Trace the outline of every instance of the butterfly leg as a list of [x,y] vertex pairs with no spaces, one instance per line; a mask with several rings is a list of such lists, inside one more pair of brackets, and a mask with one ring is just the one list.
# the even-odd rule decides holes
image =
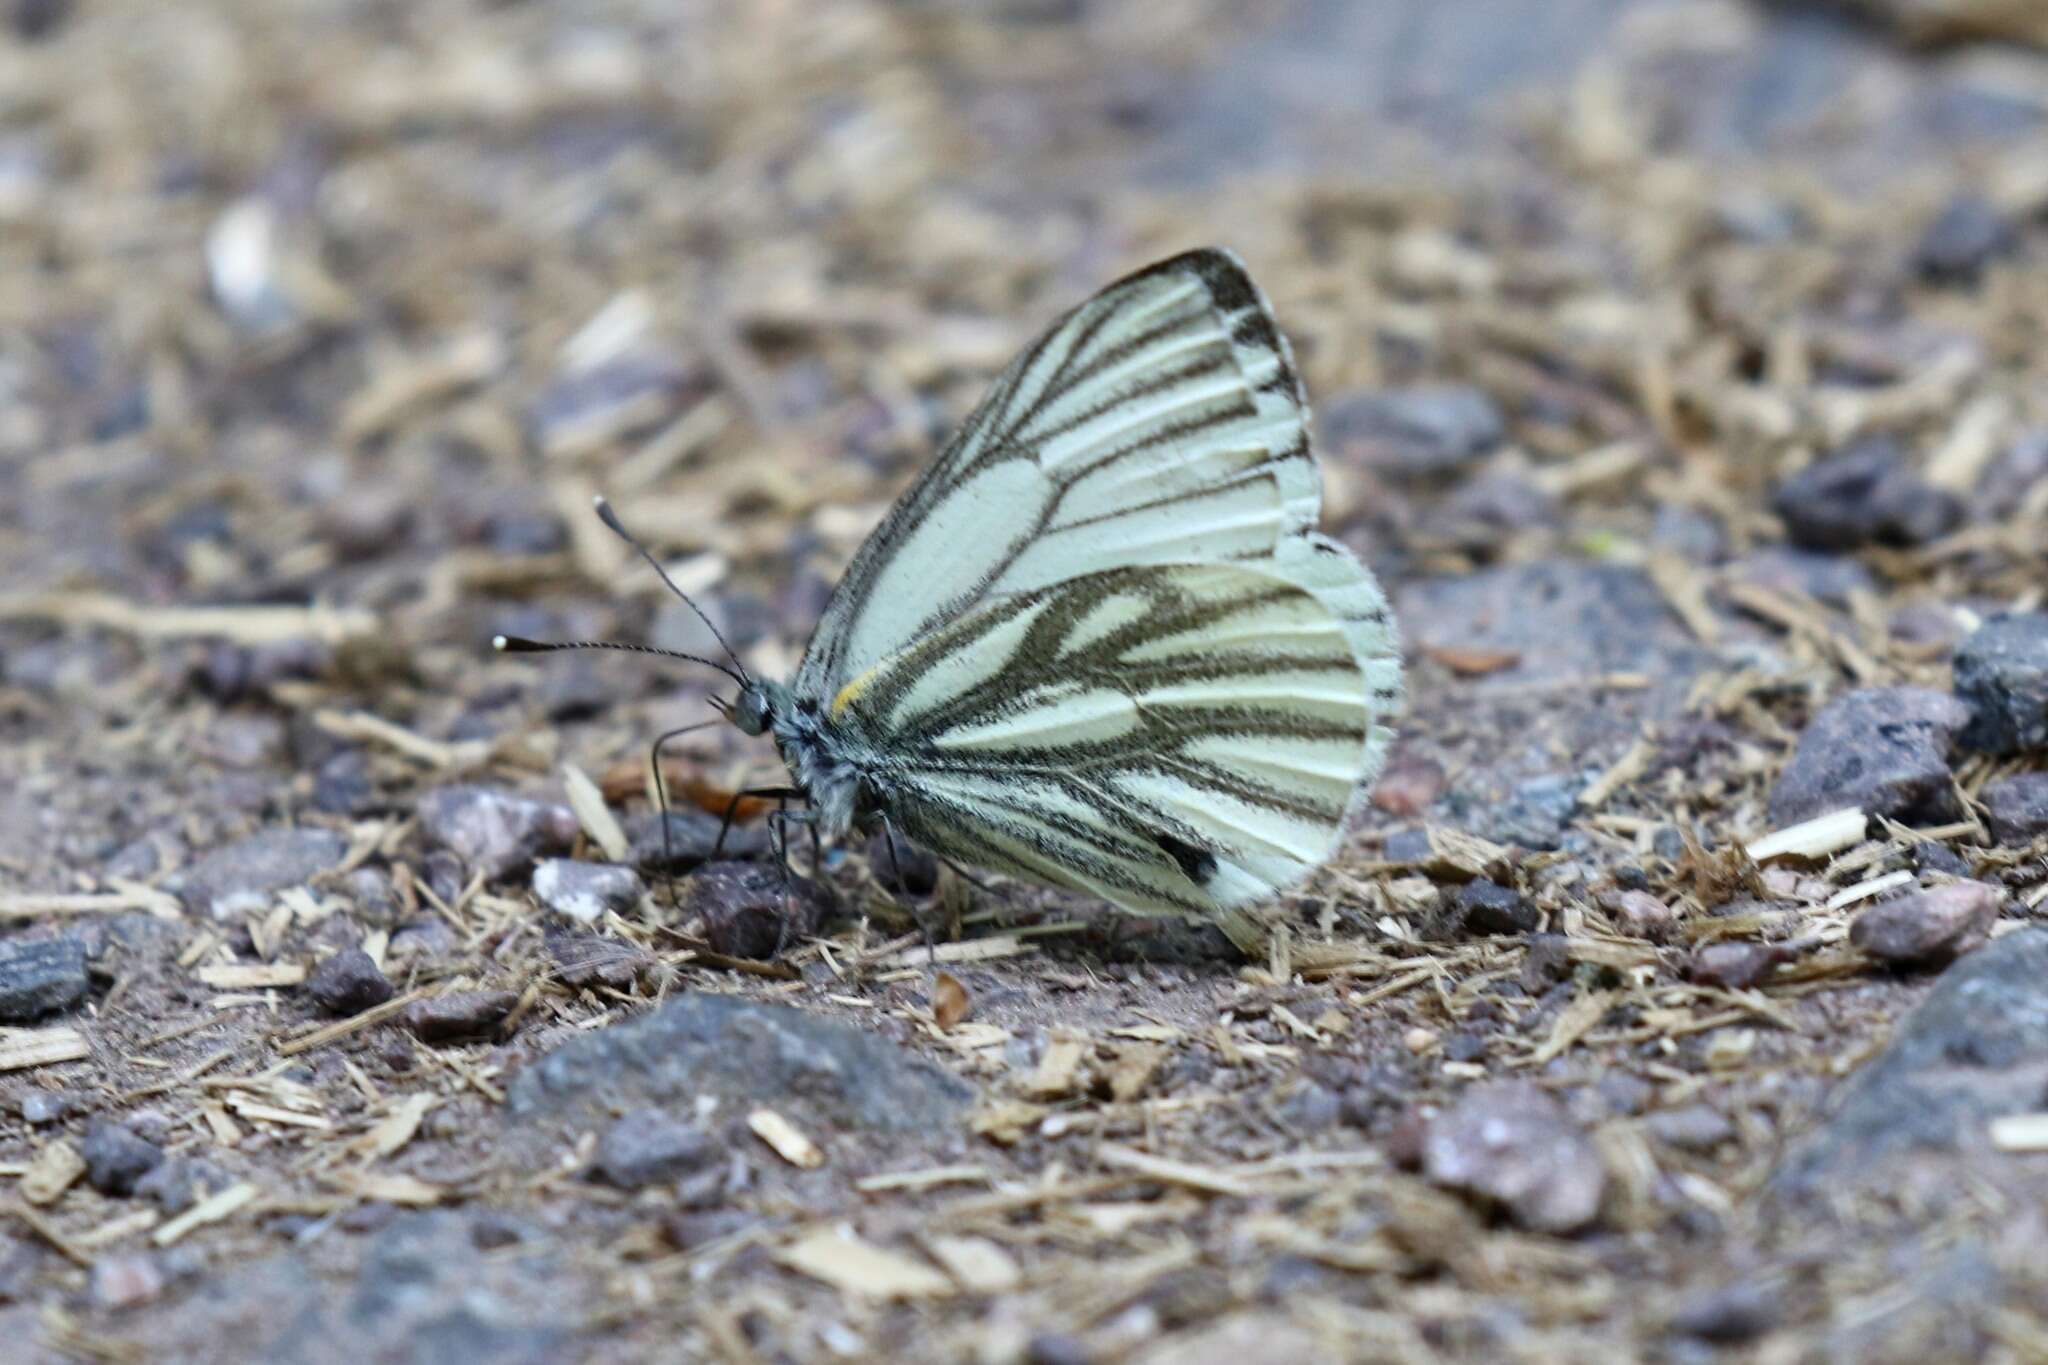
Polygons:
[[936,966],[936,951],[935,938],[930,923],[908,900],[908,889],[898,855],[896,834],[892,823],[884,813],[877,816],[881,825],[897,896],[913,920],[922,937],[931,964]]
[[650,767],[657,803],[657,816],[662,838],[663,861],[662,866],[663,880],[669,892],[672,906],[676,904],[678,897],[673,874],[674,861],[669,828],[669,807],[665,782],[661,766],[661,755],[663,746],[683,735],[717,722],[700,722],[670,730],[655,737],[650,750]]
[[726,806],[719,831],[709,861],[716,861],[721,857],[724,841],[733,824],[736,811],[741,801],[751,798],[776,798],[786,803],[791,797],[808,801],[808,796],[801,789],[787,786],[743,789],[733,793]]
[[[781,914],[779,919],[777,941],[774,955],[779,958],[788,947],[793,923],[796,918],[792,897],[788,826],[793,823],[809,825],[817,858],[822,860],[822,845],[818,834],[814,812],[808,808],[792,812],[788,807],[789,795],[783,795],[776,811],[767,818],[781,882]],[[790,794],[803,800],[803,793],[792,790]]]

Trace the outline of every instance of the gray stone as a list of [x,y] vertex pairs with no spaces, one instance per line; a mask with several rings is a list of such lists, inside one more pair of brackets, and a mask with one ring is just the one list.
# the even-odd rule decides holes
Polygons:
[[420,801],[418,811],[422,830],[429,841],[456,854],[472,872],[482,872],[487,880],[496,880],[518,869],[545,853],[568,849],[580,830],[575,816],[567,806],[527,799],[496,789],[477,786],[452,786],[433,791]]
[[181,875],[176,889],[186,907],[193,912],[227,920],[267,909],[277,891],[301,884],[343,859],[348,843],[341,834],[320,828],[271,829],[211,852]]
[[1878,903],[1860,913],[1851,928],[1851,944],[1881,961],[1903,966],[1942,966],[1986,943],[2004,895],[2001,889],[1981,882],[1964,880],[1937,886]]
[[1881,591],[1874,573],[1859,561],[1842,555],[1808,550],[1789,545],[1768,545],[1749,553],[1729,566],[1729,573],[1740,581],[1757,584],[1779,592],[1797,592],[1829,606],[1846,608],[1854,593]]
[[550,928],[544,936],[546,946],[557,967],[555,979],[565,986],[577,989],[601,987],[624,991],[657,969],[659,961],[653,954],[633,944],[595,935]]
[[1492,812],[1484,831],[1491,840],[1540,851],[1555,850],[1562,842],[1565,831],[1577,808],[1577,794],[1583,784],[1574,778],[1551,774],[1529,779],[1518,784]]
[[2024,845],[2048,832],[2048,772],[2037,772],[2014,775],[1985,785],[1980,794],[1988,810],[1989,825],[1994,836],[2001,843],[2013,846]]
[[1677,1334],[1727,1346],[1752,1340],[1772,1330],[1784,1316],[1783,1294],[1770,1283],[1742,1282],[1689,1296],[1682,1300],[1670,1319],[1670,1329]]
[[86,946],[76,938],[62,937],[42,940],[0,942],[0,1022],[21,1022],[74,1006],[84,999],[89,989]]
[[23,1094],[19,1101],[19,1111],[23,1121],[33,1126],[41,1126],[61,1120],[77,1108],[77,1098],[67,1092],[35,1089]]
[[1969,721],[1969,710],[1947,694],[1917,687],[1867,688],[1838,697],[1815,716],[1801,736],[1796,751],[1769,795],[1768,812],[1773,825],[1789,825],[1841,808],[1860,807],[1868,814],[1904,819],[1941,819],[1953,811],[1949,758],[1956,736]]
[[699,1128],[683,1122],[658,1109],[641,1109],[623,1116],[608,1129],[600,1141],[593,1165],[594,1172],[615,1186],[628,1190],[674,1180],[718,1162],[723,1150],[718,1142]]
[[561,915],[581,923],[595,923],[608,912],[622,913],[637,906],[646,888],[640,876],[630,867],[557,858],[544,860],[536,866],[531,883],[535,895],[544,904]]
[[90,1278],[90,1291],[96,1306],[108,1309],[119,1310],[150,1302],[161,1294],[166,1284],[166,1277],[160,1261],[145,1251],[104,1257],[94,1264]]
[[468,1040],[495,1030],[517,1004],[518,994],[508,990],[459,991],[417,1001],[405,1010],[405,1023],[421,1041],[432,1043]]
[[805,1116],[822,1128],[853,1127],[895,1132],[935,1132],[954,1124],[975,1092],[969,1085],[874,1034],[789,1007],[748,1002],[725,996],[690,993],[678,996],[643,1018],[569,1041],[519,1074],[508,1091],[508,1110],[528,1121],[568,1113],[616,1112],[621,1107],[681,1108],[708,1094],[742,1107],[766,1103],[795,1116]]
[[1958,647],[1954,661],[1954,691],[1970,708],[1971,718],[1962,735],[1962,742],[1972,748],[2001,756],[2048,748],[2048,611],[1998,615],[1985,622]]
[[138,1182],[163,1160],[163,1151],[122,1124],[101,1121],[89,1129],[81,1145],[81,1153],[86,1163],[86,1180],[94,1189],[105,1195],[123,1197],[134,1193]]
[[1453,910],[1466,932],[1481,934],[1511,934],[1526,933],[1536,928],[1542,921],[1541,913],[1527,903],[1514,889],[1480,877],[1460,888],[1453,902]]
[[2015,250],[2020,238],[2013,224],[1995,205],[1975,194],[1961,194],[1950,200],[1926,229],[1912,254],[1911,265],[1920,276],[1935,283],[1974,284],[1992,261]]
[[176,1216],[211,1194],[227,1188],[233,1178],[220,1167],[202,1157],[172,1155],[159,1162],[134,1184],[133,1193],[156,1204],[166,1216]]
[[1734,1126],[1726,1116],[1710,1105],[1695,1104],[1651,1114],[1643,1123],[1651,1137],[1664,1145],[1686,1151],[1702,1153],[1709,1152],[1734,1136]]
[[1945,971],[1919,1006],[1899,1025],[1886,1049],[1839,1086],[1819,1127],[1796,1145],[1773,1178],[1772,1187],[1779,1195],[1837,1194],[1868,1180],[1896,1193],[1907,1178],[1922,1194],[1939,1199],[1963,1187],[1958,1160],[1989,1177],[1998,1159],[1989,1152],[1985,1131],[1992,1118],[2037,1111],[2048,1088],[2048,930],[2028,928],[1997,939]]
[[391,999],[395,992],[391,983],[367,952],[359,947],[350,947],[333,954],[316,965],[306,981],[306,992],[320,1008],[331,1014],[342,1016],[355,1014]]
[[[718,845],[722,820],[692,806],[669,809],[664,822],[655,812],[644,812],[629,818],[626,827],[631,845],[631,859],[642,871],[652,873],[684,873],[712,859],[716,847],[720,859],[743,859],[765,857],[769,851],[769,839],[763,826],[734,824],[725,830],[723,846]],[[663,840],[664,824],[667,831],[667,845]]]
[[1844,551],[1875,543],[1906,545],[1926,543],[1954,529],[1965,516],[1961,499],[1918,478],[1907,465],[1905,448],[1893,437],[1875,436],[1820,460],[1791,476],[1777,489],[1772,507],[1786,523],[1789,537],[1796,544],[1813,550]]
[[1328,447],[1397,475],[1426,478],[1454,475],[1500,445],[1505,437],[1505,421],[1497,404],[1484,391],[1469,387],[1445,386],[1400,391],[1362,392],[1339,396],[1322,407],[1322,424]]
[[1423,1168],[1431,1181],[1477,1194],[1502,1204],[1516,1223],[1533,1231],[1562,1234],[1585,1228],[1598,1214],[1606,1182],[1605,1167],[1593,1142],[1552,1096],[1532,1082],[1512,1081],[1481,1085],[1467,1091],[1454,1106],[1431,1121],[1423,1140]]
[[717,862],[702,865],[690,874],[683,888],[683,911],[703,919],[705,934],[714,951],[738,958],[766,959],[816,933],[830,907],[829,895],[821,885],[772,863]]
[[[593,1301],[592,1288],[544,1247],[523,1245],[519,1256],[490,1255],[479,1248],[475,1216],[448,1210],[398,1215],[378,1232],[353,1280],[341,1296],[315,1290],[291,1295],[299,1311],[276,1311],[266,1322],[275,1335],[253,1358],[304,1365],[537,1365],[584,1358],[582,1305]],[[288,1291],[304,1284],[304,1268],[297,1264],[268,1271]]]
[[1599,905],[1609,913],[1619,930],[1636,937],[1660,940],[1668,934],[1676,920],[1676,913],[1672,906],[1648,892],[1631,888],[1612,887],[1602,890],[1597,897]]
[[1790,952],[1782,945],[1736,941],[1724,941],[1699,946],[1687,959],[1686,976],[1695,983],[1732,989],[1746,989],[1768,978],[1776,967],[1790,958]]

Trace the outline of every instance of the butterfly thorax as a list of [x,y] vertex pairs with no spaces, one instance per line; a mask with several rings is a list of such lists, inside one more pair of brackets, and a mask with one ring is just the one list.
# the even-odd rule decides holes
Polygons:
[[801,697],[785,684],[757,680],[749,687],[733,710],[733,720],[746,734],[770,733],[796,785],[809,797],[819,834],[838,839],[861,823],[874,808],[876,755],[862,737],[831,719],[814,700]]

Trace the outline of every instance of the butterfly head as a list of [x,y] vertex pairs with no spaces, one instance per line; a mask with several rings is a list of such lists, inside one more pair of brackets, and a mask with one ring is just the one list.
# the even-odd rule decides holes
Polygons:
[[743,687],[738,697],[727,709],[727,716],[741,732],[750,736],[757,736],[767,732],[774,722],[780,699],[775,694],[782,689],[764,680],[755,679]]

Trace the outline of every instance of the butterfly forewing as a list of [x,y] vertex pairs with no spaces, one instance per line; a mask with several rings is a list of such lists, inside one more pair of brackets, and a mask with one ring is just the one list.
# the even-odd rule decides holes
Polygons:
[[831,719],[876,756],[880,794],[890,819],[908,836],[962,862],[1085,891],[1132,911],[1209,913],[1271,897],[1329,857],[1362,772],[1384,742],[1383,710],[1369,676],[1377,661],[1354,648],[1353,627],[1317,590],[1277,563],[1140,565],[1100,571],[994,598],[883,660],[842,693]]
[[1309,452],[1302,395],[1287,347],[1243,267],[1226,251],[1202,250],[1169,259],[1112,285],[1055,323],[1013,362],[940,457],[902,498],[860,550],[829,602],[794,684],[800,694],[828,697],[877,662],[989,598],[1125,564],[1266,559],[1316,524],[1320,484]]

